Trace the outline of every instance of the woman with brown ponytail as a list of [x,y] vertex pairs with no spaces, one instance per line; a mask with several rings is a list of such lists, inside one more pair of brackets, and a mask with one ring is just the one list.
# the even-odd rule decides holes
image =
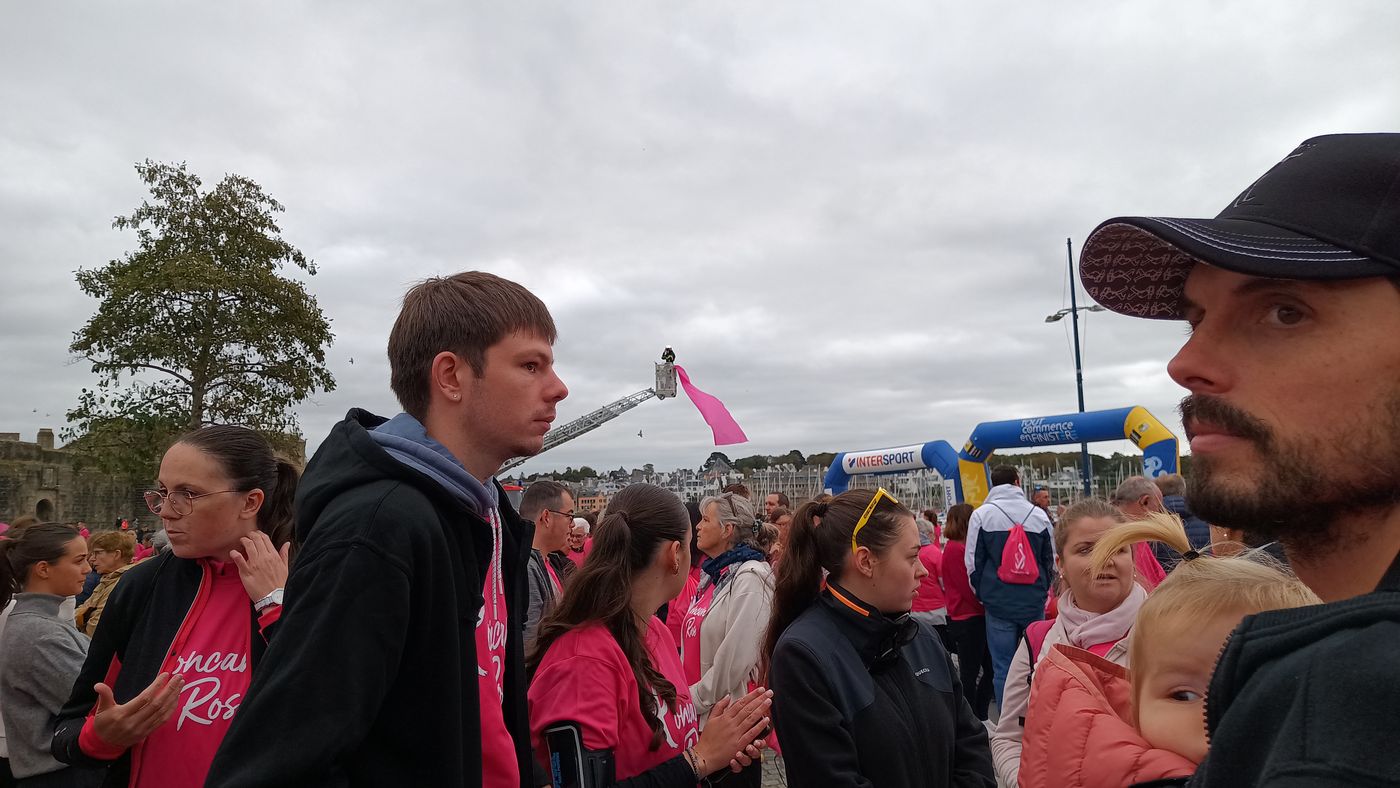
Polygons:
[[920,581],[927,573],[919,557],[920,541],[913,514],[883,490],[850,490],[825,503],[809,503],[800,508],[789,531],[786,552],[778,568],[772,619],[765,645],[774,693],[774,722],[791,785],[861,788],[938,788],[942,786],[996,786],[985,729],[963,696],[958,676],[936,632],[909,615]]
[[67,764],[109,766],[105,785],[138,788],[193,788],[203,785],[212,759],[239,706],[280,612],[293,526],[293,499],[299,472],[275,456],[267,441],[251,429],[212,425],[186,434],[167,450],[159,469],[158,488],[145,492],[146,504],[163,521],[172,549],[128,569],[108,599],[77,682],[58,717],[53,746],[54,756]]
[[694,787],[702,779],[727,767],[737,771],[757,756],[762,732],[767,725],[771,694],[761,688],[739,699],[718,704],[703,735],[698,732],[696,713],[671,633],[652,613],[677,594],[686,581],[689,563],[689,518],[683,504],[671,493],[653,485],[634,483],[615,495],[596,529],[593,550],[551,613],[541,623],[533,652],[528,655],[530,727],[535,751],[552,784],[594,788],[616,785],[631,788]]
[[104,776],[100,770],[68,767],[50,755],[54,715],[67,697],[88,650],[88,639],[75,628],[71,616],[59,612],[63,602],[80,591],[89,572],[87,544],[76,527],[57,523],[40,523],[17,529],[0,538],[0,607],[7,611],[0,637],[0,715],[5,721],[8,767],[20,788],[85,788],[100,785]]

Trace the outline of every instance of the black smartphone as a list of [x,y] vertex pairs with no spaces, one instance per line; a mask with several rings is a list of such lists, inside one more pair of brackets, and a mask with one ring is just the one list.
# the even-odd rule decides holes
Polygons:
[[578,728],[572,725],[560,725],[544,729],[544,736],[548,752],[552,787],[557,788],[586,788],[584,769],[583,745]]

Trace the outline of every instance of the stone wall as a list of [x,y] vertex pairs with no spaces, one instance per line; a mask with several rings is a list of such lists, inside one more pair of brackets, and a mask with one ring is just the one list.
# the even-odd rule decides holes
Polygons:
[[129,487],[110,475],[75,468],[75,456],[67,450],[52,448],[53,432],[42,429],[35,443],[19,441],[16,433],[0,433],[0,522],[9,522],[27,513],[46,521],[74,522],[83,521],[94,527],[113,523],[117,519],[137,519],[152,525],[156,518],[150,514],[141,498],[142,489]]

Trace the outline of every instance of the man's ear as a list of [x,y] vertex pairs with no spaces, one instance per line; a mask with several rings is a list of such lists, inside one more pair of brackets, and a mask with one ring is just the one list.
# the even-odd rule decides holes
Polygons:
[[453,402],[458,402],[470,395],[471,387],[476,375],[465,359],[450,351],[442,351],[435,356],[430,367],[430,387],[437,394]]

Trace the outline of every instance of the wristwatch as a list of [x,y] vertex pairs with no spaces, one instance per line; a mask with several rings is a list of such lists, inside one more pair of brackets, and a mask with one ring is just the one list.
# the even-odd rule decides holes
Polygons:
[[254,603],[255,612],[261,613],[267,608],[273,606],[280,606],[283,602],[284,588],[278,588],[275,589],[266,596]]

